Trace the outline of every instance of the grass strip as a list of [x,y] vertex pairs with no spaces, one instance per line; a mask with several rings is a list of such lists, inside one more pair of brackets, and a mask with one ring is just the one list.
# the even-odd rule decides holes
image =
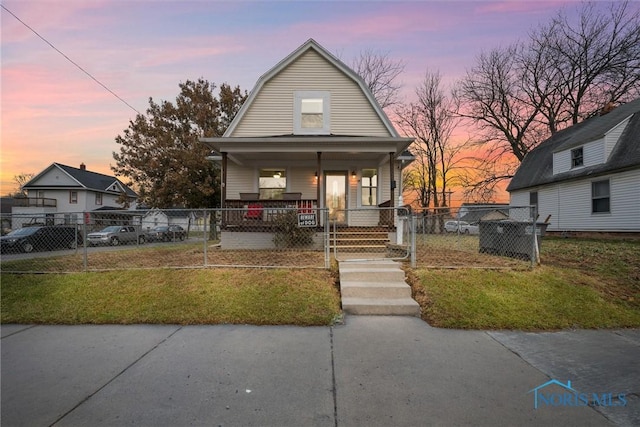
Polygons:
[[497,271],[477,269],[471,270],[419,270],[415,271],[414,291],[423,309],[423,317],[433,326],[452,328],[476,329],[554,330],[568,328],[611,328],[640,327],[640,308],[635,299],[618,298],[599,291],[602,287],[599,279],[576,270],[543,266],[529,271]]
[[241,323],[260,325],[327,325],[340,315],[340,300],[329,271],[239,269],[187,270],[159,269],[155,270],[37,275],[21,275],[3,274],[1,285],[1,323],[50,324],[208,324]]

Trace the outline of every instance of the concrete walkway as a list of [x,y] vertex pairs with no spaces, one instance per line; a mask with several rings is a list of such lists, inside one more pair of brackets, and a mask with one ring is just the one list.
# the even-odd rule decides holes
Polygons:
[[[591,426],[640,424],[640,363],[640,331],[582,331],[541,334],[447,330],[432,328],[418,318],[391,316],[347,316],[343,325],[333,327],[207,326],[40,326],[2,325],[1,332],[2,426],[188,426],[313,426],[534,425],[572,425]],[[535,407],[531,390],[553,378],[563,382],[570,379],[575,389],[627,393],[628,406],[595,410],[591,407]]]
[[405,273],[402,269],[400,263],[390,260],[375,260],[362,261],[351,260],[339,261],[339,271],[342,309],[345,313],[365,315],[395,315],[420,316],[420,305],[412,298],[411,287],[405,282]]

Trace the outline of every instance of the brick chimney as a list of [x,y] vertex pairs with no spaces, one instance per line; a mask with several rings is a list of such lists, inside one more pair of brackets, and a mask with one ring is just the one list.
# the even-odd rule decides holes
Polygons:
[[86,165],[83,163],[81,163],[80,166],[80,170],[86,170]]

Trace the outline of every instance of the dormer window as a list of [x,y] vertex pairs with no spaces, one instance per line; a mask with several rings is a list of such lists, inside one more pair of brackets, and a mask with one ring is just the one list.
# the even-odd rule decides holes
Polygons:
[[580,167],[584,165],[583,151],[583,147],[579,147],[571,150],[571,168],[573,168]]
[[327,91],[296,91],[294,97],[294,134],[330,134],[330,93]]

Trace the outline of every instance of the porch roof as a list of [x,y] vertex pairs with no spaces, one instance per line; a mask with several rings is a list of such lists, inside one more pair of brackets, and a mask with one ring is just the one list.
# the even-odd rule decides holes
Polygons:
[[286,159],[300,161],[308,160],[314,161],[318,152],[322,153],[323,160],[343,160],[348,159],[375,160],[381,163],[387,160],[389,153],[402,154],[409,146],[415,138],[362,136],[326,135],[319,136],[313,135],[282,135],[280,136],[250,137],[224,137],[200,138],[201,141],[214,151],[219,153],[226,152],[231,160],[240,164],[250,163],[257,160],[278,159]]

